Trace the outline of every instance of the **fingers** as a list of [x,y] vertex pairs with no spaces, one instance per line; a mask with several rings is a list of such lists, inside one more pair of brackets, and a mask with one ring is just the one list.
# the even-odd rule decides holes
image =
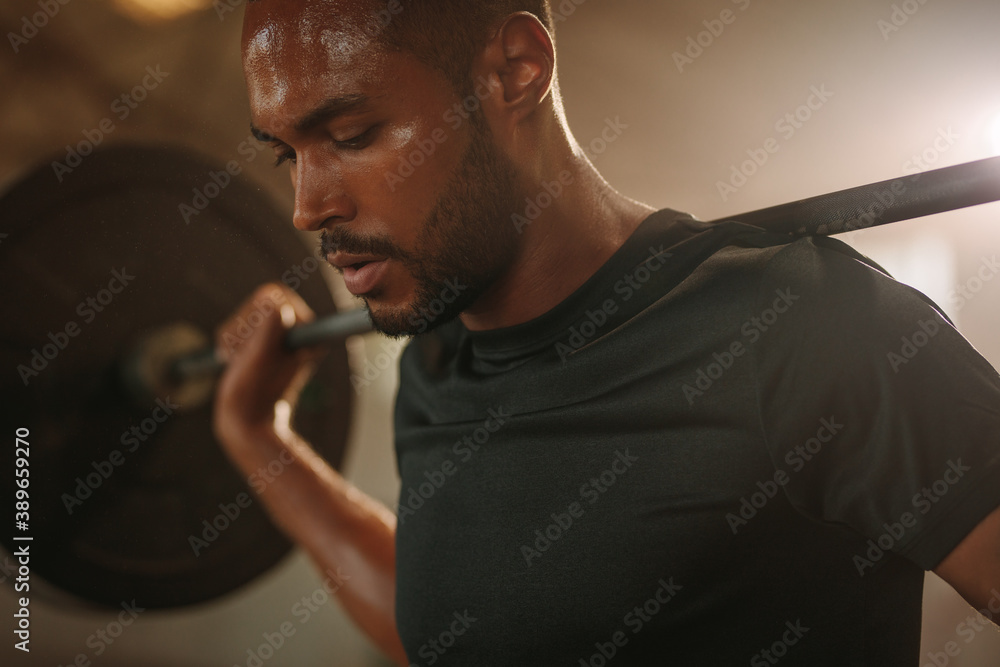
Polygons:
[[220,440],[226,441],[226,434],[237,433],[255,428],[271,428],[274,424],[276,402],[285,400],[294,405],[299,391],[324,351],[313,349],[290,351],[283,344],[288,328],[314,320],[314,313],[295,292],[283,285],[267,284],[257,289],[216,332],[216,353],[227,365],[216,389],[215,402],[215,419]]
[[225,361],[230,361],[243,351],[250,341],[254,341],[253,348],[277,350],[287,330],[297,325],[313,321],[314,313],[298,294],[286,286],[272,283],[259,287],[216,332],[216,347],[218,356]]

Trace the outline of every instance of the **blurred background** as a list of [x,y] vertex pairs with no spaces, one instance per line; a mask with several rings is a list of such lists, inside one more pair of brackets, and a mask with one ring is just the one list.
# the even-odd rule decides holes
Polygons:
[[[608,181],[630,197],[711,219],[914,172],[1000,155],[1000,4],[994,0],[797,2],[793,0],[556,0],[558,67],[570,125]],[[187,147],[224,162],[236,159],[283,211],[290,212],[292,194],[285,169],[272,169],[268,151],[250,159],[239,149],[249,136],[249,118],[239,55],[242,0],[50,0],[59,10],[33,33],[24,22],[40,11],[37,0],[6,0],[0,7],[0,25],[6,43],[0,46],[0,191],[38,163],[48,163],[110,117],[115,125],[105,142],[160,142]],[[106,666],[248,665],[248,651],[289,617],[293,605],[316,590],[321,580],[305,556],[297,552],[272,571],[235,593],[207,604],[170,612],[146,612],[97,658],[86,642],[116,615],[33,597],[33,650],[27,662],[4,641],[1,664],[68,665],[83,651]],[[986,358],[1000,367],[1000,282],[989,268],[1000,246],[1000,205],[991,205],[840,236],[897,276],[934,298]],[[391,412],[397,377],[391,365],[358,392],[344,472],[351,481],[392,507],[399,488],[392,453]],[[353,628],[333,601],[323,605],[265,665],[388,665]],[[972,667],[1000,665],[1000,635],[991,628],[968,640],[958,632],[970,609],[945,585],[931,575],[925,592],[924,664],[951,641],[961,649],[947,664]],[[356,373],[397,354],[399,345],[372,335],[348,341]],[[150,68],[166,75],[123,119],[113,103],[143,81]],[[352,302],[329,271],[325,275],[343,305]],[[598,140],[609,121],[621,128],[612,141]],[[0,585],[0,605],[11,610],[15,594]],[[773,147],[764,164],[748,162],[766,145]]]

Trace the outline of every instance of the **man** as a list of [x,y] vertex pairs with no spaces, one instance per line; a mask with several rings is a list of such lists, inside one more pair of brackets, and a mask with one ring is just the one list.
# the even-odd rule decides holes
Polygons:
[[[540,0],[398,2],[259,0],[247,4],[242,48],[254,130],[291,168],[297,229],[318,232],[329,257],[384,334],[416,336],[402,356],[395,442],[403,488],[397,517],[344,481],[291,430],[280,401],[292,402],[318,353],[281,351],[284,330],[313,316],[295,293],[271,284],[248,301],[275,296],[285,305],[230,356],[216,397],[216,432],[231,459],[247,473],[278,457],[294,462],[261,496],[275,519],[321,565],[347,575],[337,596],[359,627],[400,664],[531,665],[678,664],[917,665],[923,571],[932,568],[994,622],[1000,615],[1000,377],[921,294],[896,283],[838,241],[779,237],[735,222],[713,228],[673,211],[656,212],[613,191],[585,158],[565,122],[557,83],[550,8]],[[241,315],[219,329],[220,342]]]

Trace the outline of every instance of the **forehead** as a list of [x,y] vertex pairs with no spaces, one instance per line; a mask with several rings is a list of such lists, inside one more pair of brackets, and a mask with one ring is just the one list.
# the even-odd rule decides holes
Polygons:
[[251,106],[255,111],[275,111],[320,95],[325,97],[356,93],[363,85],[372,83],[385,76],[384,61],[387,54],[377,41],[379,24],[372,3],[362,0],[258,0],[247,4],[243,27],[242,54]]

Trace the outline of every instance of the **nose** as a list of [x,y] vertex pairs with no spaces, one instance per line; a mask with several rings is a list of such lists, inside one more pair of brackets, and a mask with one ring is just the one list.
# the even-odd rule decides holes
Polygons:
[[329,223],[348,222],[354,219],[357,213],[355,203],[348,193],[344,185],[343,176],[336,167],[321,159],[311,159],[306,155],[300,153],[291,174],[295,195],[293,222],[294,227],[303,231],[318,231]]

